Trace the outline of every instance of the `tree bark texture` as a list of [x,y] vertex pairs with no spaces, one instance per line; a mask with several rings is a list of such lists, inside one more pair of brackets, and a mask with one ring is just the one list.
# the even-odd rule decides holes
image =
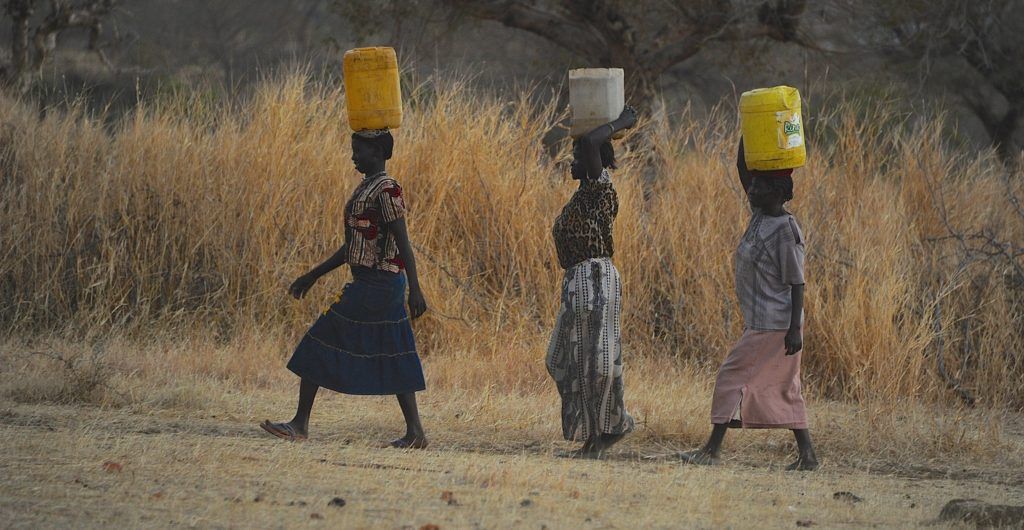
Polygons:
[[691,0],[622,2],[611,0],[560,0],[547,2],[523,0],[444,0],[455,12],[481,19],[497,21],[504,25],[533,33],[573,53],[596,67],[621,67],[626,71],[629,88],[641,105],[653,99],[658,78],[671,67],[700,53],[706,44],[713,41],[742,40],[765,38],[781,41],[799,40],[798,23],[806,7],[806,0],[779,0],[760,2],[744,0]]
[[39,0],[7,0],[4,4],[5,13],[12,21],[11,63],[3,68],[3,82],[21,92],[27,91],[31,87],[33,80],[38,79],[44,66],[56,48],[60,33],[70,28],[84,28],[90,31],[89,48],[99,52],[99,37],[102,31],[102,21],[115,10],[119,0],[94,0],[74,2],[66,0],[52,0],[48,1],[49,11],[42,21],[34,25],[32,20]]

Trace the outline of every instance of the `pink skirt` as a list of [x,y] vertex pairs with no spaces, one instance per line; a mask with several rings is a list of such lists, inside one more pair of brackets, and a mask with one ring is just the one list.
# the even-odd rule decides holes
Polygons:
[[713,397],[711,418],[713,424],[726,424],[738,419],[743,428],[766,428],[807,429],[807,421],[805,404],[801,394],[800,371],[801,352],[789,356],[785,355],[785,331],[761,331],[745,330],[743,335],[730,352],[718,372]]

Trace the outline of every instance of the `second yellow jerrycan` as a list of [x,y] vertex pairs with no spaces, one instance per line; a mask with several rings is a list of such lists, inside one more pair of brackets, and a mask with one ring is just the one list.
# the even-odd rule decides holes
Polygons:
[[402,119],[402,101],[398,66],[396,54],[393,48],[387,47],[356,48],[346,52],[343,59],[343,71],[347,105],[350,127],[355,131],[371,129],[391,129],[400,127]]
[[740,98],[739,106],[746,164],[749,169],[763,171],[796,168],[804,165],[806,161],[806,153],[803,122],[801,115],[801,102],[798,89],[786,86],[777,86],[770,88],[763,88],[744,92]]

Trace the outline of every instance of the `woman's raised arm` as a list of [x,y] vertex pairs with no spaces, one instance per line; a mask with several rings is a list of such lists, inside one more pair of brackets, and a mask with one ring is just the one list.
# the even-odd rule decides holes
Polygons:
[[633,127],[637,121],[637,112],[631,106],[625,106],[619,117],[611,122],[600,126],[583,135],[579,140],[580,158],[589,179],[593,180],[599,178],[603,170],[603,166],[600,155],[600,147],[619,131]]
[[752,182],[752,177],[745,162],[745,154],[742,136],[740,139],[736,163],[739,177],[744,193],[748,191]]

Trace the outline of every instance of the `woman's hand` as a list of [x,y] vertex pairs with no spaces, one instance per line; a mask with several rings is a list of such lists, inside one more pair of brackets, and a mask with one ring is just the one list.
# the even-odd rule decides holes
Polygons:
[[288,291],[295,299],[302,299],[315,283],[318,278],[309,274],[305,274],[294,281],[289,288]]
[[408,302],[411,319],[416,319],[426,312],[427,306],[425,299],[420,289],[410,289]]
[[785,337],[786,355],[794,355],[802,350],[802,334],[800,328],[790,328]]
[[637,123],[638,117],[638,113],[633,107],[626,105],[616,120],[621,127],[621,128],[626,129],[632,128]]

